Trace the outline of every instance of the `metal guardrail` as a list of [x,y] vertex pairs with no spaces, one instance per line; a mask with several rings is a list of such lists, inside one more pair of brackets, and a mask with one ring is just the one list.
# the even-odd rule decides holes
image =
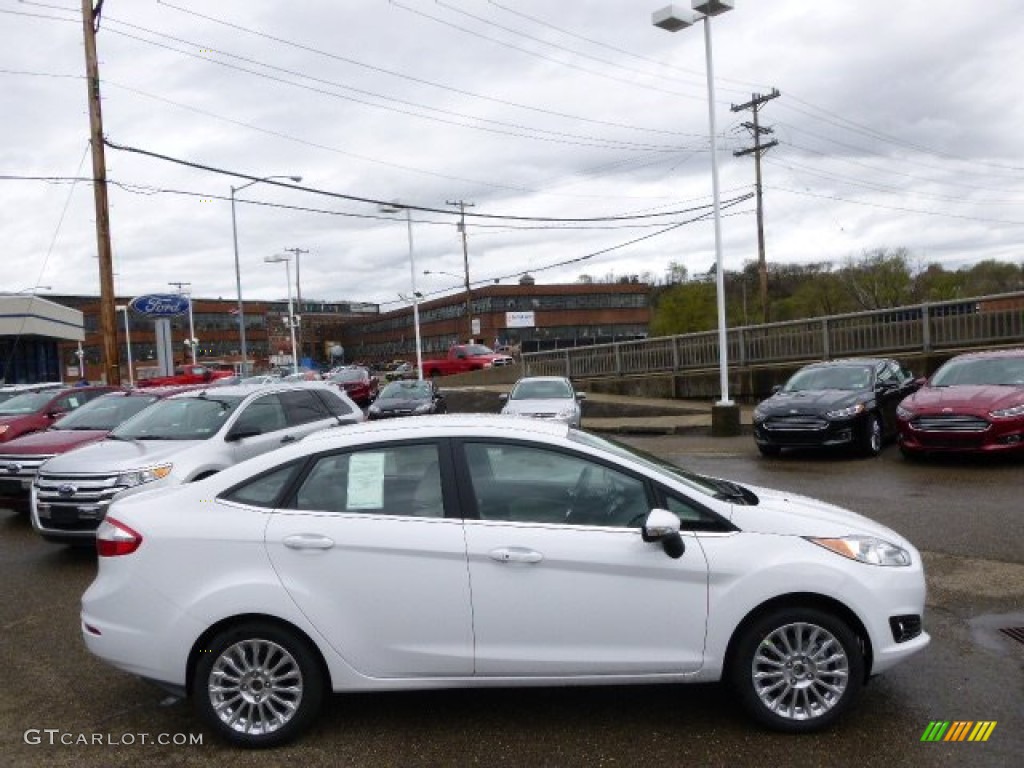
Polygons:
[[[939,352],[943,350],[1024,344],[1024,291],[962,300],[920,304],[888,309],[727,329],[728,357],[731,366],[742,367],[866,355],[897,356],[901,354]],[[529,375],[556,375],[577,378],[592,378],[715,368],[719,365],[718,331],[688,334],[523,354],[522,358]]]

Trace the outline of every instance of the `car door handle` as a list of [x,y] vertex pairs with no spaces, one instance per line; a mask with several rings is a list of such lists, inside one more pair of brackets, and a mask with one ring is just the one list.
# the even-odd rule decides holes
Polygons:
[[298,439],[292,435],[286,435],[280,439],[280,443],[285,444],[294,442]]
[[285,537],[283,541],[284,545],[290,549],[303,550],[313,549],[314,550],[324,550],[332,548],[335,545],[333,540],[325,536],[306,533],[308,534],[296,534]]
[[539,552],[525,548],[511,547],[494,549],[489,552],[489,557],[497,562],[508,563],[521,563],[534,564],[543,561],[543,555]]

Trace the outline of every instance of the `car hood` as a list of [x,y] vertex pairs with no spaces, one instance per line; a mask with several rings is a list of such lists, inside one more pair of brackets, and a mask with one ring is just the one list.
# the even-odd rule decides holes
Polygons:
[[759,403],[758,409],[768,415],[820,414],[829,411],[847,407],[869,400],[871,396],[870,392],[829,389],[788,393],[780,392]]
[[960,412],[984,415],[990,411],[1024,404],[1024,388],[1008,386],[990,385],[958,385],[946,387],[924,387],[904,401],[903,405],[916,413],[925,412],[941,412],[948,408]]
[[852,534],[875,536],[905,547],[910,543],[893,530],[859,514],[826,502],[790,492],[751,486],[746,486],[758,496],[760,502],[754,506],[734,506],[731,521],[744,531],[775,535],[820,536],[836,537]]
[[425,405],[430,406],[430,400],[405,398],[399,399],[378,399],[375,403],[376,408],[381,411],[396,410],[411,410]]
[[21,414],[17,415],[12,415],[0,416],[0,425],[13,424],[23,420],[33,419],[38,414]]
[[108,434],[109,430],[63,430],[52,429],[22,436],[8,443],[1,451],[5,454],[43,454],[62,453],[76,447],[100,440]]
[[502,412],[508,414],[558,413],[558,412],[576,407],[576,402],[568,398],[556,398],[554,399],[542,399],[508,400],[505,404]]
[[45,471],[53,473],[105,473],[132,469],[154,465],[173,458],[188,450],[205,442],[196,440],[114,440],[109,438],[69,453],[56,456],[45,463]]

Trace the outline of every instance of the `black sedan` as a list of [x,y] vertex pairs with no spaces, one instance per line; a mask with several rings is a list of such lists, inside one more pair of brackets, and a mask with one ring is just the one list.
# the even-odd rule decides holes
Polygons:
[[370,420],[390,418],[403,416],[445,413],[447,409],[444,396],[431,380],[403,380],[389,382],[380,392],[374,403],[369,407],[367,415]]
[[851,358],[813,364],[802,368],[782,386],[773,388],[773,395],[756,406],[753,417],[754,438],[761,453],[766,456],[778,456],[783,448],[848,447],[868,456],[878,455],[885,440],[895,437],[897,429],[896,407],[902,399],[917,390],[921,383],[896,360],[879,358]]

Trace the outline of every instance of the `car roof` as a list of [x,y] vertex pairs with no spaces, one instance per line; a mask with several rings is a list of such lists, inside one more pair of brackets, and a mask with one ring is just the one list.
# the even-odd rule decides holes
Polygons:
[[257,387],[241,384],[217,387],[209,386],[203,386],[190,390],[171,395],[171,399],[192,398],[207,396],[236,396],[240,398],[263,396],[269,393],[310,389],[328,390],[337,394],[337,389],[328,382],[320,381],[295,381],[268,384]]
[[1008,357],[1013,358],[1020,357],[1024,357],[1024,348],[1011,348],[1007,349],[998,349],[964,353],[949,359],[950,360],[984,358],[997,358]]
[[334,429],[329,429],[314,433],[303,440],[329,443],[333,441],[347,442],[350,437],[369,438],[427,438],[466,435],[477,437],[508,437],[515,436],[528,437],[540,435],[551,437],[566,437],[569,427],[564,423],[493,414],[439,414],[424,416],[413,416],[391,420],[369,421]]
[[897,362],[889,358],[863,357],[850,357],[824,361],[820,361],[808,365],[804,368],[827,367],[845,365],[869,365],[876,366],[880,364]]
[[568,382],[569,378],[562,376],[530,376],[519,378],[516,383],[517,384],[524,381],[551,381]]

